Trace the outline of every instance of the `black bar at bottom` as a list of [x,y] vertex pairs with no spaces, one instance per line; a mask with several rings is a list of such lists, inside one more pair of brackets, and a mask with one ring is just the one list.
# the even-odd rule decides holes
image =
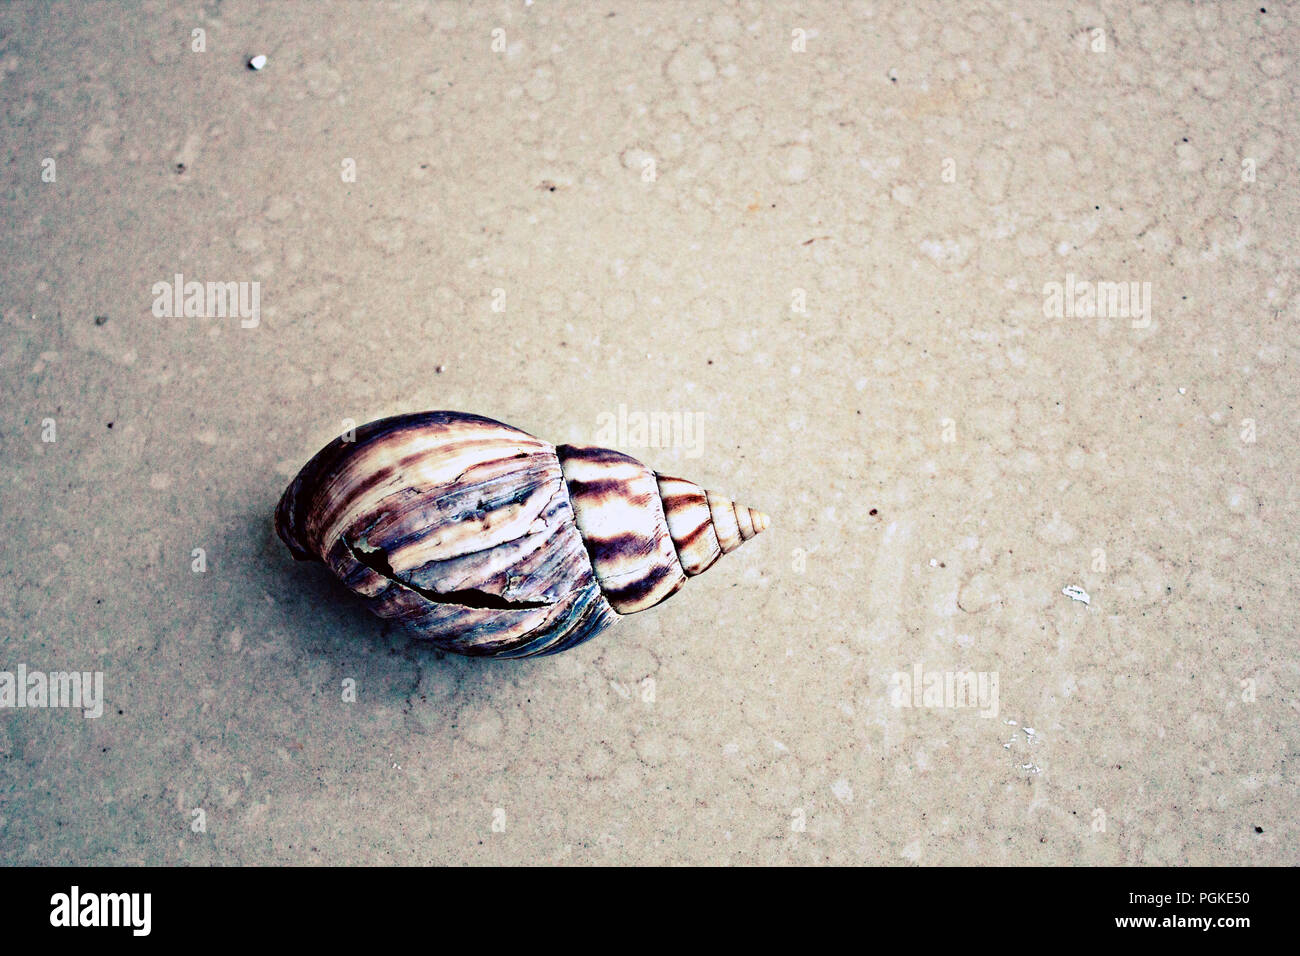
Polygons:
[[915,944],[976,941],[1045,944],[1054,941],[1122,940],[1183,942],[1196,936],[1222,944],[1250,941],[1261,930],[1272,936],[1290,927],[1293,869],[733,869],[703,872],[691,869],[560,870],[524,869],[0,869],[0,904],[6,945],[29,939],[86,943],[111,939],[129,945],[154,941],[211,945],[243,942],[342,945],[417,937],[436,947],[449,946],[464,933],[482,933],[495,947],[513,935],[539,946],[582,944],[607,947],[697,938],[702,931],[730,943],[780,927],[811,938],[843,933],[870,949],[895,932]]

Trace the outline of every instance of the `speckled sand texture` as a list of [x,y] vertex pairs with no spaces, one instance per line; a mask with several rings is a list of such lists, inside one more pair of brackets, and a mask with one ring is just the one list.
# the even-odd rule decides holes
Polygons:
[[[102,671],[103,716],[58,709],[0,709],[0,860],[11,863],[882,863],[1297,864],[1297,412],[1297,97],[1300,6],[1282,3],[947,3],[507,2],[403,4],[212,1],[139,5],[18,3],[0,5],[4,161],[1,218],[0,669]],[[519,663],[442,658],[370,616],[320,568],[293,562],[270,528],[276,498],[307,457],[350,425],[399,411],[477,411],[556,442],[600,441],[771,514],[772,528],[654,608],[564,655]],[[259,283],[257,319],[156,314],[154,284]],[[1135,283],[1150,313],[1077,314],[1091,282]],[[997,698],[992,707],[925,705],[925,682],[962,674]]]

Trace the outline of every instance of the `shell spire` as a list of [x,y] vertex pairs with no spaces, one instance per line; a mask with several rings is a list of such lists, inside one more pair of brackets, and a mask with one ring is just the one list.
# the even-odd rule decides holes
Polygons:
[[576,522],[602,590],[612,609],[623,615],[653,607],[677,591],[687,579],[705,571],[722,556],[769,527],[769,517],[687,480],[658,474],[633,457],[606,448],[566,445],[557,447]]
[[722,555],[730,552],[769,527],[770,519],[765,513],[738,504],[728,498],[685,479],[659,475],[657,481],[669,531],[686,575],[694,576],[708,569]]

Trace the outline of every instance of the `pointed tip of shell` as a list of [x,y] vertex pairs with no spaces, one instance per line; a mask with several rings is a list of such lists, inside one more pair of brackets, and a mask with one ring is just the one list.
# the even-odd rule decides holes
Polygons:
[[770,523],[769,517],[764,513],[739,504],[714,492],[704,492],[712,521],[712,526],[722,554],[729,553],[767,528]]

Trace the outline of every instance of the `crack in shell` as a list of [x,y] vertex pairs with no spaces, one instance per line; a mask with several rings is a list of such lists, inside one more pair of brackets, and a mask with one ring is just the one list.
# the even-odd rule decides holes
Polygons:
[[454,591],[440,592],[417,585],[410,581],[402,579],[392,567],[385,550],[370,545],[363,536],[354,542],[344,539],[344,544],[357,562],[371,570],[383,578],[414,592],[435,603],[456,605],[473,609],[522,610],[552,607],[554,602],[538,601],[512,601],[499,594],[473,588]]

